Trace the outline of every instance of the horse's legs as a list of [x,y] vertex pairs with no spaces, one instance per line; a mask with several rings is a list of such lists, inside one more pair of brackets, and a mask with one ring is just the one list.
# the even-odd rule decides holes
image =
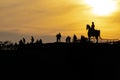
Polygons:
[[57,42],[59,42],[59,39],[57,37]]
[[96,43],[98,43],[98,37],[96,35]]
[[88,39],[90,43],[90,35],[88,38]]

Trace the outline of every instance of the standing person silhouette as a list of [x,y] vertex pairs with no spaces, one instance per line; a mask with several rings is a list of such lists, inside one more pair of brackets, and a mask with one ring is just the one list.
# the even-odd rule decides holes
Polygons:
[[95,26],[94,22],[92,22],[91,29],[94,30],[95,30]]
[[56,35],[57,41],[57,42],[61,42],[61,33],[60,32]]
[[31,43],[34,43],[34,38],[35,37],[31,36]]
[[73,38],[73,42],[76,42],[77,41],[77,37],[74,33]]
[[66,43],[70,43],[71,41],[71,37],[69,36],[67,36],[66,41]]

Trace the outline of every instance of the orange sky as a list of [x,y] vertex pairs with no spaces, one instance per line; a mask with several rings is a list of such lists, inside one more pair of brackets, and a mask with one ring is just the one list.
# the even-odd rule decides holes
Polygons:
[[64,38],[69,35],[72,37],[74,33],[75,34],[76,34],[79,39],[81,35],[87,36],[86,25],[87,24],[91,24],[92,21],[94,21],[96,26],[95,28],[101,30],[101,36],[104,38],[120,39],[120,16],[120,0],[112,0],[116,2],[117,10],[112,13],[109,15],[103,15],[101,16],[93,14],[91,6],[86,3],[85,4],[85,0],[1,0],[0,3],[0,40],[3,41],[9,40],[17,42],[23,37],[27,38],[28,42],[29,40],[31,35],[35,37],[36,39],[41,38],[43,39],[43,42],[50,42],[55,41],[55,35],[59,32],[61,32],[62,36],[64,36],[63,40],[64,42]]

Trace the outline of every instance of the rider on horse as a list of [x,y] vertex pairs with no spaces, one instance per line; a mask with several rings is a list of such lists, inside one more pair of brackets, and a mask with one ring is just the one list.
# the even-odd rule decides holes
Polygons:
[[92,22],[91,29],[94,30],[95,30],[95,26],[94,22]]
[[89,42],[91,37],[95,37],[96,39],[96,43],[98,43],[98,37],[101,38],[100,35],[100,30],[98,30],[94,29],[95,26],[93,21],[91,26],[88,24],[87,23],[86,29],[88,29],[88,34]]

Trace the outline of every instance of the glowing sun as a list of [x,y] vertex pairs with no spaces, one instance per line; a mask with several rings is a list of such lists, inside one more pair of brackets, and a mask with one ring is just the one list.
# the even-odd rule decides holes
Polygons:
[[109,15],[116,10],[116,2],[113,0],[85,0],[85,3],[87,3],[89,7],[90,5],[92,9],[94,14],[97,15],[104,16]]

